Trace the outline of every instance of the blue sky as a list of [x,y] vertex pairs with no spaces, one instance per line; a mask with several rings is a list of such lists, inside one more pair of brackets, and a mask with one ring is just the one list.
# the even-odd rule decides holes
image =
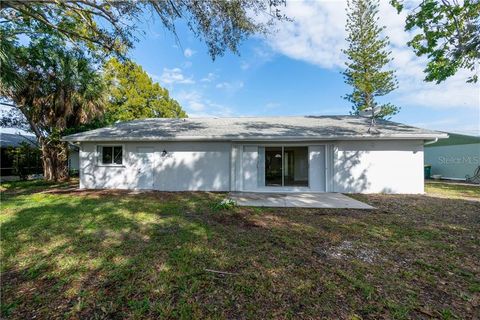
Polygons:
[[[240,56],[229,52],[213,61],[208,54],[206,46],[195,38],[183,25],[178,25],[179,44],[174,37],[152,21],[146,24],[145,33],[129,55],[133,60],[142,65],[152,78],[170,90],[172,97],[178,100],[191,116],[297,115],[347,114],[351,106],[341,97],[350,90],[343,82],[342,71],[345,59],[340,50],[345,47],[344,12],[345,1],[289,1],[284,12],[295,20],[276,26],[274,34],[249,39],[240,46]],[[404,16],[399,15],[389,6],[387,1],[382,1],[380,9],[380,23],[386,25],[386,33],[390,38],[394,60],[390,67],[396,69],[400,85],[398,90],[385,98],[401,107],[401,112],[391,120],[429,128],[475,134],[480,134],[480,86],[464,83],[468,73],[461,72],[453,78],[439,85],[423,82],[425,59],[416,57],[405,44],[412,37],[403,30]]]
[[[344,67],[345,58],[341,52],[345,46],[345,0],[321,1],[290,0],[283,12],[295,21],[278,24],[270,35],[254,37],[242,43],[239,56],[229,52],[213,61],[208,54],[207,47],[180,23],[177,27],[180,43],[151,18],[140,29],[145,31],[130,54],[131,59],[143,66],[153,79],[170,90],[171,96],[178,100],[191,117],[206,116],[317,115],[348,114],[351,108],[348,102],[341,97],[351,90],[344,84],[341,72]],[[381,0],[379,19],[381,24],[386,26],[385,32],[390,38],[393,61],[388,68],[395,68],[400,87],[384,99],[401,107],[401,111],[392,120],[422,127],[440,130],[480,135],[480,84],[468,84],[464,81],[470,73],[463,71],[439,85],[423,82],[425,59],[416,57],[406,44],[413,34],[404,32],[405,13],[399,16],[386,0]]]

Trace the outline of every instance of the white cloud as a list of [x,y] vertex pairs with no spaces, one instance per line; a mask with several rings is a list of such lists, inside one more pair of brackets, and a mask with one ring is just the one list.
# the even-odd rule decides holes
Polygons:
[[231,92],[235,92],[243,88],[244,84],[242,81],[238,81],[234,82],[222,82],[218,83],[215,87],[218,89],[226,90],[227,91]]
[[249,63],[245,61],[241,61],[240,66],[240,67],[242,70],[246,70],[250,68],[250,64]]
[[244,57],[244,59],[240,61],[240,69],[243,70],[253,69],[262,65],[270,61],[275,57],[275,53],[272,49],[268,44],[262,43],[260,46],[254,47],[251,53],[248,57]]
[[277,31],[267,40],[273,49],[285,55],[295,59],[302,60],[318,65],[325,68],[339,67],[343,66],[344,59],[341,55],[341,50],[344,46],[345,31],[344,30],[344,22],[346,17],[343,2],[335,1],[294,1],[288,2],[284,11],[286,15],[294,19],[294,22],[283,22],[277,25]]
[[232,109],[230,108],[214,102],[209,99],[205,98],[201,92],[194,90],[190,91],[182,91],[178,93],[175,97],[179,102],[183,108],[185,108],[189,117],[211,117],[216,116],[223,117],[232,115],[233,113]]
[[180,68],[174,68],[170,69],[168,68],[164,68],[163,71],[162,75],[158,77],[159,76],[152,75],[152,79],[160,81],[161,84],[194,84],[195,82],[193,78],[194,77],[187,77],[185,76]]
[[265,104],[265,109],[275,109],[279,107],[280,107],[280,103],[276,102],[269,102]]
[[184,55],[186,58],[190,58],[192,56],[197,52],[189,48],[186,48],[184,51]]
[[[346,34],[345,27],[346,15],[345,11],[346,1],[322,1],[291,1],[287,3],[284,13],[295,21],[277,24],[277,31],[266,39],[273,50],[292,58],[305,61],[327,69],[342,70],[346,59],[341,50],[346,48]],[[404,26],[406,13],[398,14],[388,1],[381,1],[380,10],[380,24],[387,26],[385,32],[390,37],[393,60],[391,67],[397,70],[396,74],[399,81],[399,89],[386,98],[401,106],[417,106],[433,108],[479,108],[480,100],[478,86],[465,83],[467,72],[461,72],[439,85],[424,82],[424,70],[426,63],[426,59],[417,57],[406,44],[413,34],[404,31]]]
[[176,95],[176,99],[180,102],[182,106],[190,110],[197,112],[202,111],[204,110],[206,106],[201,95],[201,94],[196,91],[183,91]]
[[414,126],[433,129],[443,131],[453,132],[470,135],[480,135],[480,121],[475,124],[469,124],[464,121],[464,119],[452,118],[447,118],[449,119],[444,119],[428,121],[424,121],[413,123],[411,124]]
[[253,58],[254,58],[256,62],[265,62],[269,61],[273,58],[274,54],[270,48],[266,46],[258,46],[253,49]]
[[211,82],[217,78],[217,75],[215,73],[211,72],[209,72],[205,77],[200,80],[202,82]]
[[448,119],[442,119],[438,120],[426,121],[415,122],[410,125],[412,125],[418,127],[422,127],[427,128],[425,127],[432,128],[437,128],[435,129],[445,128],[445,126],[449,126],[453,125],[458,124],[458,120],[456,119],[450,118]]
[[220,82],[222,83],[218,83],[216,86],[216,88],[221,89],[229,87],[231,85],[227,82]]

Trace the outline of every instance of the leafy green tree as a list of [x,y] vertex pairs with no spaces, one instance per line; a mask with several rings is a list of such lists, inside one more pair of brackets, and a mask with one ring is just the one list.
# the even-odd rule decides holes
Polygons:
[[154,82],[150,76],[145,72],[141,66],[131,61],[122,62],[115,58],[111,58],[106,64],[104,68],[104,75],[106,80],[109,85],[109,100],[107,104],[104,116],[106,123],[112,123],[116,121],[125,121],[137,119],[157,117],[179,118],[188,116],[176,100],[170,98],[168,90],[162,88],[159,84]]
[[[425,80],[440,83],[456,73],[459,69],[468,69],[473,73],[466,82],[478,82],[478,64],[480,57],[480,0],[466,0],[462,1],[450,0],[423,0],[417,7],[410,11],[407,17],[405,30],[415,30],[416,34],[408,44],[418,56],[427,56],[428,62],[425,71],[426,75]],[[400,13],[404,9],[403,0],[390,0]]]
[[[44,174],[45,179],[56,181],[68,178],[67,154],[68,150],[66,143],[61,141],[61,137],[66,129],[87,123],[92,119],[101,116],[106,101],[105,92],[105,85],[102,75],[92,67],[90,59],[79,48],[69,48],[63,40],[53,37],[40,37],[32,39],[27,45],[15,44],[10,63],[16,71],[16,76],[18,80],[15,85],[2,85],[2,97],[13,102],[12,106],[24,117],[20,120],[26,121],[30,130],[34,133],[38,140],[41,151]],[[18,120],[12,119],[6,119],[14,122]]]
[[[390,55],[391,53],[387,48],[389,44],[388,37],[383,37],[381,34],[384,28],[377,25],[378,1],[362,0],[352,0],[348,2],[348,8],[346,29],[348,33],[347,40],[349,45],[347,50],[343,50],[349,60],[346,63],[347,69],[343,72],[345,83],[353,87],[352,93],[347,94],[344,98],[352,103],[352,113],[357,114],[362,111],[371,110],[372,114],[372,123],[376,117],[386,117],[398,113],[399,108],[389,103],[379,104],[375,98],[384,96],[397,88],[397,81],[393,70],[384,70],[386,65],[391,61]],[[379,109],[379,114],[374,112]]]
[[[226,49],[237,52],[239,43],[248,36],[260,32],[266,32],[273,21],[285,19],[279,9],[285,4],[285,0],[245,0],[223,1],[173,0],[116,1],[103,1],[93,0],[71,1],[48,0],[34,1],[1,0],[0,5],[0,18],[3,24],[8,24],[14,35],[23,34],[30,35],[37,32],[54,34],[75,43],[84,45],[95,51],[101,49],[107,52],[124,53],[127,49],[132,47],[139,30],[138,26],[147,21],[146,18],[153,17],[159,20],[163,27],[176,35],[175,24],[177,20],[182,19],[195,36],[207,44],[209,52],[212,58],[223,54]],[[265,19],[256,19],[262,15]]]
[[[111,1],[86,0],[78,1],[49,0],[33,1],[1,0],[0,5],[0,61],[2,68],[0,75],[0,92],[3,99],[9,99],[22,116],[1,121],[28,124],[29,129],[37,136],[42,152],[42,159],[46,180],[59,180],[67,177],[66,146],[60,139],[61,134],[101,124],[103,120],[99,118],[105,104],[103,77],[91,66],[102,62],[113,53],[123,59],[127,50],[132,48],[141,30],[137,27],[149,17],[156,17],[165,28],[176,36],[175,25],[178,20],[183,20],[196,37],[206,43],[210,54],[213,59],[228,50],[237,53],[239,43],[253,33],[267,32],[273,21],[287,19],[279,11],[285,0],[249,0],[215,1],[179,0]],[[161,107],[149,102],[150,113],[166,116],[181,116],[183,111],[174,100],[164,98]],[[126,118],[138,115],[143,117],[147,111],[114,112],[111,107],[108,116]],[[155,97],[159,90],[153,88],[149,94]],[[129,106],[138,105],[133,97],[129,102]],[[262,15],[267,19],[258,19]]]

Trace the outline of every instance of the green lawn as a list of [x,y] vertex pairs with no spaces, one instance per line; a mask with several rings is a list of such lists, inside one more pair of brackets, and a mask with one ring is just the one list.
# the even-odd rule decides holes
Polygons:
[[[35,318],[153,318],[250,318],[330,318],[334,319],[413,318],[472,319],[480,316],[480,196],[477,189],[428,184],[428,195],[354,195],[376,207],[375,211],[318,209],[270,209],[236,208],[225,210],[211,209],[226,195],[218,193],[139,193],[116,191],[75,191],[74,183],[53,185],[40,182],[20,182],[1,185],[1,318],[27,319]],[[211,272],[206,269],[230,272],[225,274]]]
[[426,184],[425,189],[428,195],[443,197],[460,199],[471,198],[475,198],[480,199],[480,187],[475,185],[468,185],[448,183],[431,182]]

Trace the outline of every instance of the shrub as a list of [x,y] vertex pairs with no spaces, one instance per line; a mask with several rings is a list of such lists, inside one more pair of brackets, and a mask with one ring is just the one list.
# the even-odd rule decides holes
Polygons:
[[227,198],[226,198],[222,200],[222,201],[214,203],[212,206],[212,210],[214,211],[225,210],[230,210],[234,208],[237,204],[236,204],[235,200]]

